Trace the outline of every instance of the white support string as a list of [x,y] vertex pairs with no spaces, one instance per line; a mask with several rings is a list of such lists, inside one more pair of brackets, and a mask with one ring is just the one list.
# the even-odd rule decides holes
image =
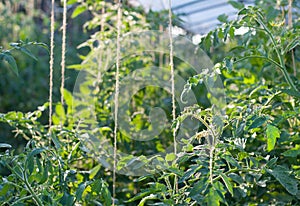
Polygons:
[[[113,173],[113,198],[117,197],[116,196],[116,175],[117,157],[117,137],[118,117],[118,112],[119,100],[118,102],[119,94],[119,80],[120,60],[120,44],[121,24],[122,12],[121,7],[122,5],[121,0],[118,0],[117,22],[117,40],[116,63],[116,84],[114,104],[115,104],[114,113],[115,124],[114,129],[114,154]],[[114,205],[115,205],[114,201],[113,204]]]
[[[170,50],[170,63],[169,63],[171,71],[171,84],[172,102],[172,117],[173,123],[176,119],[176,111],[175,94],[175,87],[174,62],[174,56],[173,46],[172,27],[172,11],[171,7],[172,5],[171,0],[169,0],[169,32]],[[174,151],[175,155],[177,153],[177,149],[176,134],[176,130],[173,130]]]
[[[174,123],[176,119],[176,111],[175,92],[175,81],[174,62],[174,58],[173,43],[172,24],[172,0],[169,0],[169,33],[170,51],[170,63],[169,63],[171,71],[171,84],[172,102],[172,119]],[[172,132],[173,132],[173,137],[174,153],[176,156],[177,152],[177,148],[176,133],[176,129],[174,128]],[[174,181],[174,192],[178,193],[178,184],[177,177],[175,174]]]
[[49,88],[49,131],[51,131],[52,123],[52,106],[53,102],[52,98],[53,88],[53,74],[54,56],[54,28],[55,20],[54,13],[55,1],[53,0],[52,1],[51,5],[52,5],[51,11],[51,15],[50,36],[50,59],[49,63],[50,67],[50,71]]
[[65,75],[65,63],[66,45],[66,39],[67,21],[67,0],[63,0],[63,15],[62,32],[62,43],[61,66],[61,89],[60,87],[61,95],[61,101],[62,107],[64,104],[64,94],[63,89],[64,91]]

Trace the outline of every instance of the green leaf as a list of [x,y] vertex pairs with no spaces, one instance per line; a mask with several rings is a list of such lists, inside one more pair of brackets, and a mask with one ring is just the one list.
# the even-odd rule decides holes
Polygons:
[[280,166],[276,166],[273,170],[268,169],[267,172],[274,176],[276,180],[280,182],[280,183],[290,194],[295,195],[297,194],[298,190],[298,182],[296,178],[289,173],[291,172],[284,167]]
[[40,180],[39,183],[42,184],[46,182],[48,178],[48,168],[51,167],[50,162],[44,162],[43,167],[44,165],[43,170],[43,172]]
[[41,47],[47,50],[48,53],[50,53],[48,45],[44,43],[40,42],[29,42],[33,45],[36,45]]
[[93,179],[96,175],[100,169],[101,167],[101,165],[97,165],[97,166],[91,169],[90,172],[89,179]]
[[246,15],[247,14],[249,9],[248,8],[245,8],[241,9],[238,13],[238,15]]
[[233,192],[233,188],[231,183],[229,179],[225,174],[221,173],[220,174],[220,175],[225,184],[226,187],[232,196],[234,195]]
[[225,23],[229,22],[228,21],[228,16],[225,14],[221,14],[223,15],[219,15],[217,18],[220,22]]
[[288,150],[282,153],[282,155],[284,155],[286,157],[291,157],[295,158],[300,155],[300,147],[298,146],[299,147],[296,146],[295,148]]
[[78,6],[77,6],[75,10],[73,12],[71,17],[74,18],[76,17],[85,11],[86,11],[86,6],[82,5]]
[[230,0],[229,2],[228,0],[229,5],[230,3],[234,8],[239,9],[239,10],[244,8],[244,4],[239,2]]
[[300,38],[298,37],[294,39],[287,45],[287,46],[284,50],[283,54],[285,54],[291,51],[292,50],[296,47],[300,45]]
[[78,187],[76,191],[76,196],[75,194],[76,200],[80,200],[82,197],[82,195],[86,187],[86,183],[81,183]]
[[23,53],[27,55],[37,61],[39,60],[29,51],[29,50],[24,47],[20,47],[19,50]]
[[60,121],[63,125],[66,120],[66,116],[65,111],[63,105],[59,104],[57,104],[56,107],[56,113],[59,118]]
[[50,136],[52,141],[53,142],[56,149],[59,149],[61,146],[61,144],[59,140],[54,132],[51,132]]
[[77,3],[77,0],[68,0],[67,3],[67,5],[69,5]]
[[248,129],[250,130],[251,129],[257,128],[261,126],[266,122],[267,118],[263,116],[261,117],[259,117],[255,119],[249,127]]
[[42,148],[37,148],[33,150],[27,155],[26,164],[26,165],[28,169],[30,174],[33,172],[34,166],[34,158],[33,158],[34,156],[39,154],[43,152],[46,149]]
[[3,197],[5,197],[5,194],[6,196],[9,191],[13,191],[13,186],[9,184],[4,184],[3,188],[1,184],[0,196]]
[[280,132],[278,128],[270,124],[269,125],[268,123],[266,132],[267,140],[267,151],[269,151],[273,150],[276,143],[277,138],[281,137],[280,136]]
[[228,173],[228,177],[229,177],[234,181],[239,184],[242,184],[244,182],[243,178],[239,175],[234,173],[230,173],[229,175]]
[[170,153],[166,155],[166,161],[172,161],[176,159],[176,155],[174,153]]
[[219,206],[220,204],[220,198],[216,190],[212,187],[213,188],[210,188],[208,195],[207,205],[212,206]]
[[281,91],[287,94],[295,97],[300,98],[300,93],[296,91],[289,89],[281,89]]
[[225,58],[224,58],[223,62],[225,65],[229,73],[230,72],[233,70],[233,61],[234,63],[233,58],[229,58],[227,57]]
[[72,111],[70,110],[69,112],[69,107],[72,108],[73,99],[72,95],[68,90],[64,89],[63,92],[65,101],[68,107],[68,113]]
[[8,63],[14,73],[18,76],[18,68],[16,62],[14,58],[10,53],[7,52],[2,54],[3,55],[3,59]]
[[61,197],[60,202],[62,205],[67,206],[71,206],[75,204],[73,204],[74,200],[74,197],[68,193],[66,192],[65,191],[63,197]]
[[103,189],[102,194],[105,204],[106,205],[112,205],[112,199],[111,194],[108,188],[103,184],[102,183],[102,187],[104,187],[104,191]]

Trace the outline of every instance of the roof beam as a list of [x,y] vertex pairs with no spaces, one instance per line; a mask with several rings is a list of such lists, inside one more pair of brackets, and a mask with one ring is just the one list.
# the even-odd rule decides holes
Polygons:
[[176,10],[189,6],[194,4],[202,2],[203,1],[207,1],[205,0],[197,0],[193,1],[179,5],[172,8],[173,11]]
[[216,5],[213,5],[201,8],[196,10],[190,11],[187,13],[189,14],[183,13],[177,15],[192,15],[192,14],[208,10],[218,8],[223,6],[228,5],[228,2],[224,2]]

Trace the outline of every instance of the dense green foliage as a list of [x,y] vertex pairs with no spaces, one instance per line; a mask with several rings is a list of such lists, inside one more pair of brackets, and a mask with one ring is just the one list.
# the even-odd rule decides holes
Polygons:
[[[131,167],[136,160],[134,155],[140,155],[139,162],[134,167],[143,167],[153,160],[145,158],[149,154],[156,154],[173,144],[172,129],[177,130],[188,118],[200,124],[196,132],[193,127],[187,128],[186,137],[180,140],[181,149],[178,154],[171,153],[157,160],[164,169],[152,174],[139,177],[117,174],[117,196],[112,199],[112,171],[104,164],[111,164],[111,159],[105,157],[107,151],[106,144],[112,145],[114,121],[112,116],[111,95],[115,89],[115,62],[104,68],[98,68],[109,58],[103,49],[114,43],[116,36],[116,5],[110,2],[86,0],[79,3],[75,0],[68,0],[73,12],[71,16],[76,19],[88,12],[91,18],[84,23],[84,29],[92,35],[78,47],[82,62],[78,65],[76,59],[68,64],[70,72],[86,70],[95,78],[86,77],[78,89],[88,95],[80,98],[68,87],[64,91],[65,106],[56,102],[53,118],[54,125],[50,132],[46,120],[49,103],[44,104],[34,111],[16,111],[0,113],[0,121],[4,129],[3,134],[24,138],[26,142],[23,152],[19,153],[6,141],[0,141],[0,201],[2,205],[112,205],[112,200],[117,205],[291,205],[300,205],[300,92],[299,49],[300,39],[299,14],[295,12],[293,25],[286,25],[287,8],[285,0],[279,8],[271,1],[256,1],[257,7],[244,8],[243,4],[232,2],[230,3],[239,10],[237,20],[229,21],[225,15],[220,16],[221,26],[203,37],[199,46],[215,61],[211,72],[222,77],[226,99],[226,104],[222,102],[215,106],[212,92],[205,88],[210,81],[206,70],[197,74],[187,65],[179,59],[175,59],[176,73],[185,80],[181,101],[185,102],[185,95],[191,92],[196,94],[197,103],[187,106],[181,111],[177,108],[177,119],[172,125],[150,141],[141,142],[133,140],[127,133],[118,132],[118,149],[130,156],[118,159],[118,171]],[[152,86],[142,89],[132,97],[128,113],[132,118],[132,131],[150,128],[147,119],[150,107],[160,107],[167,115],[167,121],[171,124],[171,95],[159,88]],[[140,8],[123,5],[122,33],[159,29],[162,22],[167,26],[167,12],[145,12]],[[33,60],[44,61],[33,49],[33,45],[45,45],[24,40],[7,45],[7,41],[1,35],[1,40],[7,49],[0,48],[0,63],[8,65],[13,73],[22,75],[22,58],[27,55]],[[169,55],[143,52],[142,55],[130,55],[122,59],[120,74],[121,79],[133,74],[138,75],[138,69],[153,66],[167,68]],[[83,134],[97,138],[104,151],[93,150],[83,139]],[[93,104],[96,115],[95,119],[91,113],[89,103]],[[14,105],[7,96],[2,96],[9,102],[0,106]],[[96,119],[97,131],[89,127]],[[174,16],[174,23],[180,26],[181,20]],[[246,32],[242,35],[236,33],[241,27]],[[9,81],[10,75],[2,74],[1,77]],[[42,81],[48,75],[45,66]],[[82,123],[80,118],[90,119],[90,122]],[[14,135],[7,132],[7,128],[13,128]],[[220,106],[220,114],[216,115],[216,106]],[[16,50],[25,53],[20,58]],[[298,12],[297,1],[293,6]],[[45,40],[36,38],[39,42]],[[45,102],[47,98],[43,92]]]

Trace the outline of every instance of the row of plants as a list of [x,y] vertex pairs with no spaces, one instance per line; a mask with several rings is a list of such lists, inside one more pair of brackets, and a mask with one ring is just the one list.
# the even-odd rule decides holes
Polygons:
[[[229,21],[225,15],[218,17],[222,25],[203,37],[199,46],[214,60],[214,66],[211,72],[220,76],[223,82],[226,101],[222,106],[221,114],[216,115],[213,94],[206,88],[208,79],[206,71],[198,74],[192,71],[180,59],[175,59],[176,73],[186,80],[183,94],[193,92],[196,96],[198,104],[187,106],[181,111],[177,109],[177,118],[172,127],[166,129],[151,141],[141,142],[133,140],[126,134],[118,132],[118,149],[125,153],[131,154],[130,158],[119,158],[118,169],[132,166],[134,155],[139,155],[143,166],[151,162],[142,155],[159,153],[172,144],[172,129],[178,129],[188,118],[197,121],[200,125],[196,132],[190,127],[187,136],[178,142],[182,147],[178,154],[170,153],[159,160],[164,169],[152,174],[139,177],[118,174],[116,184],[116,197],[112,197],[112,171],[101,162],[107,148],[102,151],[93,150],[82,140],[82,134],[99,137],[101,144],[113,145],[113,136],[114,120],[112,116],[111,95],[114,91],[115,68],[114,64],[106,69],[98,68],[107,57],[100,49],[110,45],[104,43],[116,37],[117,7],[114,3],[100,1],[85,1],[79,2],[70,0],[68,4],[77,6],[72,15],[74,19],[88,10],[93,18],[85,23],[84,28],[95,31],[80,47],[88,48],[89,54],[81,54],[82,63],[69,66],[72,70],[81,71],[85,69],[94,75],[101,74],[101,78],[85,79],[79,90],[85,91],[100,101],[93,101],[98,129],[94,132],[80,122],[80,116],[90,119],[95,118],[83,108],[87,108],[86,101],[79,99],[73,91],[64,90],[65,105],[56,102],[53,118],[54,126],[50,129],[41,119],[47,118],[48,102],[41,106],[36,111],[24,113],[19,111],[0,114],[0,121],[14,129],[14,134],[27,140],[23,153],[17,154],[11,146],[4,142],[0,144],[1,160],[0,201],[2,205],[110,205],[114,204],[119,205],[298,205],[300,201],[299,133],[300,129],[299,83],[299,16],[295,11],[293,25],[286,25],[288,3],[283,1],[281,5],[274,5],[273,1],[256,1],[257,7],[246,7],[234,1],[229,2],[239,10],[237,20]],[[162,108],[171,123],[171,98],[169,94],[154,87],[146,87],[133,96],[127,113],[132,114],[136,111],[143,111],[132,118],[134,131],[149,128],[149,123],[145,116],[148,105]],[[146,13],[140,8],[134,8],[125,4],[123,7],[122,34],[147,30],[157,30],[162,26],[166,28],[167,24],[160,26],[160,22],[167,22],[167,12],[152,12]],[[168,65],[169,54],[143,53],[143,56],[135,55],[122,59],[120,74],[121,79],[142,67]],[[14,71],[18,71],[15,62],[7,50],[1,50],[0,57],[9,63]],[[11,46],[31,56],[27,46],[31,42],[21,42]],[[242,36],[235,32],[243,27],[246,31]],[[174,16],[175,25],[180,25],[181,20]],[[292,6],[297,9],[297,1]]]

